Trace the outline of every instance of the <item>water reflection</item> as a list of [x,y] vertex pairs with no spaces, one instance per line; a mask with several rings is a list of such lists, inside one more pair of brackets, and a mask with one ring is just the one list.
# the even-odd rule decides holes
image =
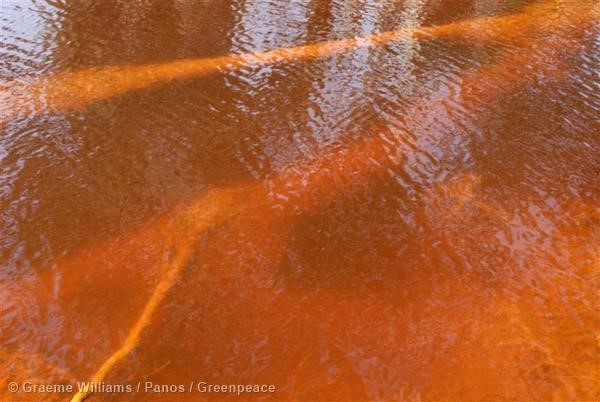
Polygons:
[[[88,104],[128,92],[163,84],[176,79],[182,80],[209,75],[225,70],[237,69],[265,64],[269,73],[270,65],[329,56],[350,51],[357,51],[374,46],[379,46],[408,37],[417,35],[422,38],[441,37],[473,37],[495,41],[503,39],[524,38],[527,33],[531,34],[535,28],[535,16],[542,17],[551,10],[551,4],[542,2],[528,8],[528,11],[509,16],[496,18],[486,17],[464,22],[453,23],[435,27],[389,31],[361,38],[340,40],[326,43],[276,49],[271,51],[195,60],[186,60],[163,64],[155,64],[143,66],[120,67],[116,66],[75,72],[44,79],[27,85],[19,84],[11,86],[0,93],[3,105],[2,113],[9,118],[32,114],[37,114],[46,110],[66,111],[83,108]],[[589,4],[577,2],[578,8],[565,10],[566,15],[585,14],[593,10]]]
[[[22,54],[24,62],[2,63],[3,90],[23,95],[2,100],[3,135],[0,139],[2,212],[1,331],[3,382],[41,377],[48,381],[82,380],[94,376],[118,383],[146,379],[165,384],[202,378],[213,383],[247,382],[276,383],[275,400],[594,399],[598,389],[590,373],[597,371],[597,309],[594,274],[598,267],[597,132],[598,7],[591,1],[506,2],[334,1],[114,2],[3,3],[3,54]],[[161,400],[161,395],[139,394],[132,399]]]

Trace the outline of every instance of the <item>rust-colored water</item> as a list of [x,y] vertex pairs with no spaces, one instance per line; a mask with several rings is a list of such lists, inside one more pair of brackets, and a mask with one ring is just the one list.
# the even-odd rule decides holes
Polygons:
[[[224,1],[162,0],[0,0],[0,400],[178,401],[401,401],[600,400],[600,201],[600,6],[593,0],[359,0],[230,0]],[[273,384],[276,391],[244,394],[188,392],[189,384]],[[91,380],[134,386],[131,393],[77,393],[77,382]],[[73,384],[73,392],[26,392],[30,384]],[[183,392],[143,392],[145,383],[186,387]]]

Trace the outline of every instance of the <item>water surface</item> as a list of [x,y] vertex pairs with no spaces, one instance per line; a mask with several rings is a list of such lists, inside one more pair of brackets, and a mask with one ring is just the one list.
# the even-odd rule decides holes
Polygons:
[[244,396],[190,393],[92,394],[88,400],[190,401],[205,400],[326,401],[399,400],[600,400],[599,244],[600,240],[600,6],[592,0],[359,0],[96,1],[1,0],[0,19],[0,400],[66,400],[73,394],[9,394],[8,382],[69,383],[89,379],[124,343],[158,288],[162,292],[129,350],[105,374],[109,384],[187,384],[200,380],[215,384],[274,384],[277,392]]

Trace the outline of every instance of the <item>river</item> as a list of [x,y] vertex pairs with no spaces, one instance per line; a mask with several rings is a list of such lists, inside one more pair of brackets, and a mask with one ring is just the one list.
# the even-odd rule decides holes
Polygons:
[[[411,401],[600,400],[600,119],[600,4],[591,0],[0,0],[0,400],[178,401]],[[79,390],[86,380],[99,383]]]

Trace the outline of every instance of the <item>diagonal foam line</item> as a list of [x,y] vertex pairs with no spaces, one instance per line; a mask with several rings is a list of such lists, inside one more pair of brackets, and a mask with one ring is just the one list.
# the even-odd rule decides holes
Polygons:
[[[109,66],[61,73],[26,84],[16,84],[7,90],[0,91],[0,114],[6,120],[48,112],[64,112],[82,109],[93,103],[133,91],[167,84],[172,81],[198,78],[224,71],[231,71],[255,65],[268,64],[278,64],[322,58],[353,51],[358,49],[382,46],[393,42],[420,39],[445,39],[460,38],[480,43],[501,41],[527,37],[527,33],[541,29],[539,21],[547,16],[555,6],[555,0],[543,0],[527,7],[515,14],[498,17],[479,17],[468,20],[428,27],[412,27],[361,37],[323,42],[256,53],[175,61],[161,64],[118,66]],[[569,6],[585,13],[586,0],[582,0]]]
[[[185,234],[183,243],[178,243],[175,256],[167,262],[163,276],[122,346],[109,357],[92,377],[92,382],[102,382],[113,367],[123,360],[127,355],[137,347],[143,330],[151,323],[153,315],[172,287],[178,282],[194,248],[197,239],[208,229],[223,222],[231,216],[241,213],[247,204],[252,201],[252,195],[261,194],[262,181],[245,185],[213,190],[196,202],[186,208],[174,220],[177,227]],[[496,91],[494,95],[515,90],[529,83],[531,79],[531,74],[544,73],[548,66],[561,66],[579,50],[572,46],[566,46],[562,53],[553,51],[557,46],[556,37],[529,44],[516,53],[507,51],[505,56],[499,63],[484,67],[464,77],[462,87],[478,96],[469,98],[470,106],[487,104],[494,97],[477,90],[481,83],[481,73],[485,76],[496,76]],[[385,169],[386,159],[381,150],[381,141],[375,135],[360,141],[347,152],[338,152],[324,156],[317,164],[316,176],[310,178],[310,185],[306,186],[300,184],[304,178],[295,173],[282,175],[275,180],[275,185],[284,189],[292,187],[302,193],[300,197],[311,198],[316,196],[320,198],[307,203],[308,208],[319,206],[324,198],[340,195],[333,189],[339,189],[339,182],[350,183],[357,175],[356,170],[365,154],[381,156],[382,164],[378,169]],[[588,16],[572,13],[559,22],[567,26],[563,38],[567,44],[572,39],[578,39],[584,34],[587,26],[595,20]],[[541,54],[537,59],[528,59],[531,68],[525,73],[515,69],[515,64],[523,61],[524,56],[532,53]],[[81,402],[91,394],[88,390],[83,390],[74,395],[71,402]],[[378,173],[368,166],[359,176],[364,177]],[[351,166],[345,171],[330,172],[340,166]],[[423,109],[423,102],[415,108],[415,114],[422,113]],[[326,190],[321,194],[309,191],[315,187]],[[411,126],[418,123],[419,116],[411,118]],[[314,164],[303,167],[314,172]],[[508,73],[512,74],[512,80],[506,79]]]

